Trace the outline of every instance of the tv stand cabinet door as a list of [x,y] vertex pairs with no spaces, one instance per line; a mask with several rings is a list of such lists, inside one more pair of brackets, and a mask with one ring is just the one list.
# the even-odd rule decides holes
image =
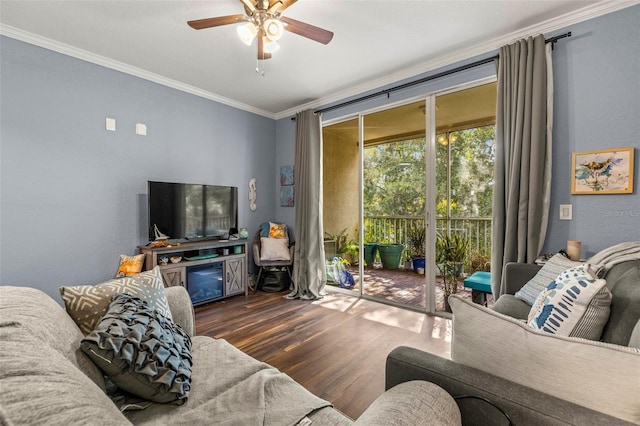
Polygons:
[[225,262],[225,296],[229,296],[237,294],[246,293],[245,277],[246,275],[246,258],[239,259],[230,259]]
[[186,268],[182,267],[177,268],[163,268],[161,271],[165,287],[180,286],[185,287],[186,279]]

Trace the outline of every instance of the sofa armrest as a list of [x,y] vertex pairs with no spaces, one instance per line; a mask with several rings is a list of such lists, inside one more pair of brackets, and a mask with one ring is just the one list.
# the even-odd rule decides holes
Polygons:
[[441,388],[435,384],[423,381],[409,381],[393,387],[376,399],[354,424],[358,426],[391,425],[461,425],[461,419],[459,410],[453,398]]
[[178,324],[191,338],[195,335],[195,316],[192,303],[187,290],[181,286],[165,287],[165,294],[167,298],[174,323]]
[[510,262],[504,265],[500,291],[500,295],[507,294],[513,295],[523,287],[530,279],[534,277],[541,268],[538,264],[533,264]]
[[[551,395],[627,421],[640,422],[640,413],[637,396],[640,392],[640,381],[636,373],[640,370],[640,351],[626,347],[547,333],[529,328],[525,323],[470,302],[453,294],[449,299],[453,312],[453,334],[451,354],[454,361]],[[630,374],[634,374],[634,378],[630,379]]]
[[484,371],[460,364],[448,359],[410,347],[400,346],[388,355],[386,363],[386,388],[390,388],[404,382],[412,380],[425,380],[438,385],[455,398],[460,410],[463,424],[503,425],[508,424],[508,418],[514,424],[556,425],[561,424],[602,425],[629,424],[612,417],[496,376]]

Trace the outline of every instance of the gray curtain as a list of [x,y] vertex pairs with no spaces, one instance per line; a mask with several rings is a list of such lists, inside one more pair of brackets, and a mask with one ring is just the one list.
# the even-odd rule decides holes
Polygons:
[[532,263],[542,250],[547,230],[550,198],[551,170],[551,141],[552,119],[552,100],[551,45],[547,46],[543,35],[524,39],[500,49],[498,63],[498,84],[496,130],[496,153],[494,171],[495,178],[493,208],[491,266],[492,278],[492,291],[495,297],[499,297],[503,265],[509,262],[521,262]]
[[295,166],[294,171],[295,193],[295,232],[296,236],[293,272],[293,290],[285,298],[318,299],[324,295],[324,287],[326,283],[326,274],[324,258],[322,203],[322,155],[321,118],[310,110],[296,114]]

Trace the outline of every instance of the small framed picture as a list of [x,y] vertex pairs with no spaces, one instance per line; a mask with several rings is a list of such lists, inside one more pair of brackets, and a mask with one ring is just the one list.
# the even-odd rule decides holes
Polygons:
[[281,187],[280,192],[280,206],[283,207],[293,207],[294,205],[294,187],[292,186],[287,186],[285,187]]
[[625,147],[590,151],[576,152],[572,153],[572,165],[571,194],[624,194],[633,192],[633,181],[634,147]]
[[280,167],[280,185],[283,186],[290,186],[294,184],[294,165],[286,165]]

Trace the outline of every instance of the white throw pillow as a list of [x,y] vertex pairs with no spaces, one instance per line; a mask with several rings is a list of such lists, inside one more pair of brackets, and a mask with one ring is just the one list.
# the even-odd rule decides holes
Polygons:
[[261,237],[261,244],[260,259],[265,261],[270,260],[275,260],[290,261],[291,258],[288,246],[288,240],[283,238],[269,238]]
[[563,271],[569,268],[580,265],[580,262],[573,261],[560,254],[556,254],[552,258],[548,260],[532,279],[527,282],[519,291],[514,294],[515,298],[525,301],[527,304],[532,305],[543,290],[545,290],[548,284],[554,280]]
[[582,264],[576,267],[567,269],[558,275],[537,298],[532,307],[528,319],[528,326],[538,330],[570,337],[579,337],[592,340],[599,340],[610,313],[611,294],[607,287],[605,279],[598,279],[596,275],[596,269],[587,264]]

